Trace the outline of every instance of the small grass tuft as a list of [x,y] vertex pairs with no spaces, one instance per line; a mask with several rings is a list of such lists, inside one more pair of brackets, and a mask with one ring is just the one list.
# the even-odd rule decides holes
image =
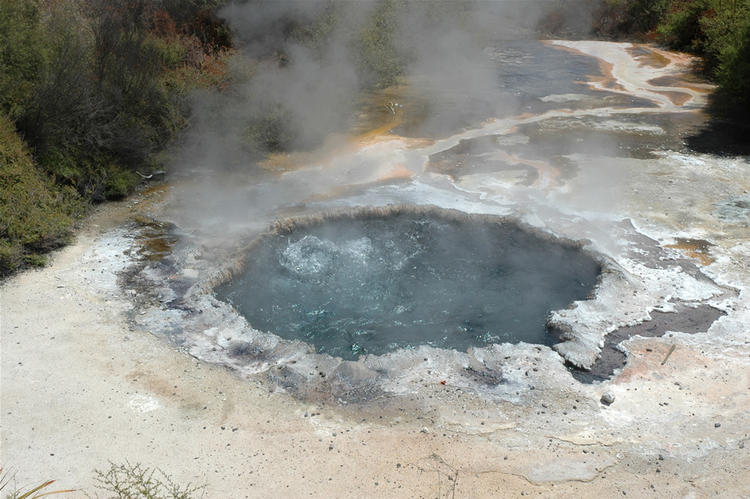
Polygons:
[[[25,491],[22,489],[17,489],[8,493],[4,497],[4,499],[36,499],[52,495],[70,493],[76,491],[72,489],[66,490],[53,490],[55,491],[44,490],[55,482],[55,480],[48,480],[35,487]],[[0,468],[0,492],[3,492],[9,484],[13,477],[9,472],[5,472],[1,466]]]
[[108,498],[117,499],[192,499],[203,496],[205,491],[205,485],[197,486],[190,483],[183,485],[178,484],[168,475],[158,468],[149,468],[138,463],[132,464],[127,461],[122,464],[110,463],[109,469],[105,471],[95,470],[95,480],[97,484],[97,488],[108,493]]

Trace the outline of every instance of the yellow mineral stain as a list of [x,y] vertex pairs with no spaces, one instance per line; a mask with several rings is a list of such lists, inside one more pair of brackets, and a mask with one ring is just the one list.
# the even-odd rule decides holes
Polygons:
[[413,177],[413,172],[407,168],[402,164],[396,164],[392,169],[378,179],[378,181],[382,181],[400,179],[407,179]]
[[334,158],[353,154],[362,149],[369,146],[391,140],[399,140],[408,148],[423,147],[432,143],[431,139],[413,138],[408,138],[392,134],[392,130],[404,123],[405,113],[403,106],[397,106],[399,96],[405,92],[404,87],[390,87],[373,96],[366,99],[364,106],[368,107],[371,111],[361,114],[360,123],[352,127],[352,131],[361,130],[365,131],[348,135],[332,135],[322,147],[314,151],[307,152],[281,153],[270,154],[260,165],[264,169],[281,174],[311,165],[326,167],[330,166]]
[[172,237],[144,237],[138,239],[138,242],[141,247],[138,253],[148,260],[157,261],[162,259],[171,253],[173,247],[176,242],[176,238]]
[[170,187],[168,184],[156,184],[145,189],[142,193],[142,195],[146,196],[154,194],[158,195],[167,193]]
[[676,243],[664,246],[666,247],[679,250],[683,252],[688,256],[699,261],[704,267],[711,264],[716,260],[710,256],[710,249],[712,245],[708,241],[695,239],[677,238]]
[[141,214],[136,214],[131,219],[142,228],[140,235],[135,239],[139,247],[137,253],[147,260],[158,261],[170,254],[178,238],[169,233],[170,224],[156,220]]
[[677,106],[681,106],[690,101],[694,98],[689,94],[681,92],[676,91],[658,90],[654,90],[654,92],[659,94],[664,95],[669,98],[672,103]]
[[647,83],[654,86],[677,88],[684,88],[694,92],[707,94],[712,92],[716,88],[712,85],[687,76],[680,75],[680,77],[674,76],[664,76],[648,80]]
[[381,185],[391,185],[395,182],[409,180],[414,174],[404,167],[403,170],[406,174],[401,174],[395,169],[392,176],[387,174],[385,176],[358,184],[342,185],[333,186],[327,192],[316,194],[304,199],[303,203],[320,202],[348,196],[354,193],[362,191],[364,189],[375,187]]
[[669,54],[655,48],[641,44],[635,44],[626,50],[643,66],[648,66],[656,68],[663,68],[671,64],[673,60]]

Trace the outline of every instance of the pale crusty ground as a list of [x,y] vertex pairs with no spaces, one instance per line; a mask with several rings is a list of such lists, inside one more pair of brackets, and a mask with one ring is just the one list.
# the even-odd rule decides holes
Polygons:
[[[126,204],[106,206],[93,215],[75,243],[57,253],[49,267],[20,274],[2,284],[2,447],[0,463],[16,472],[15,486],[28,486],[56,478],[55,486],[79,488],[69,498],[95,494],[93,471],[124,460],[160,467],[181,482],[206,484],[205,497],[517,497],[523,495],[554,497],[747,497],[750,492],[750,454],[744,444],[750,372],[733,370],[730,362],[712,363],[687,347],[676,352],[665,369],[658,366],[661,355],[659,340],[641,340],[641,347],[615,385],[618,398],[611,408],[589,406],[580,416],[591,419],[591,427],[570,435],[560,434],[539,407],[502,405],[507,423],[479,431],[475,419],[467,418],[465,427],[439,418],[423,418],[419,408],[381,411],[378,407],[318,407],[281,393],[271,393],[263,383],[193,359],[146,331],[132,330],[122,314],[129,306],[120,296],[105,261],[90,251],[102,233],[120,224],[130,214]],[[565,390],[542,393],[552,408]],[[673,379],[692,384],[690,393],[673,389]],[[636,389],[654,391],[646,400],[630,390]],[[668,395],[671,407],[656,405]],[[663,448],[662,460],[653,449]],[[556,413],[553,418],[576,418]]]

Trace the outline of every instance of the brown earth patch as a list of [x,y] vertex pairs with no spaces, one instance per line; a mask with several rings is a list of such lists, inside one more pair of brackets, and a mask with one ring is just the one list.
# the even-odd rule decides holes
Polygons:
[[710,265],[716,261],[710,254],[712,244],[707,241],[695,239],[677,238],[676,243],[664,246],[666,247],[680,250],[691,258],[696,259],[704,266]]

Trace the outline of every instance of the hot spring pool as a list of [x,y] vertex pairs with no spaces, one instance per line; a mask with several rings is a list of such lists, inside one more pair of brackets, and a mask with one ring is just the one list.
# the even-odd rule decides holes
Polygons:
[[231,303],[254,328],[309,343],[318,352],[349,359],[423,345],[461,350],[500,342],[550,344],[557,341],[545,328],[547,313],[590,295],[601,269],[597,261],[579,248],[521,227],[507,220],[424,212],[388,214],[371,214],[335,217],[315,222],[296,224],[261,238],[248,252],[244,268],[215,290],[218,297]]

